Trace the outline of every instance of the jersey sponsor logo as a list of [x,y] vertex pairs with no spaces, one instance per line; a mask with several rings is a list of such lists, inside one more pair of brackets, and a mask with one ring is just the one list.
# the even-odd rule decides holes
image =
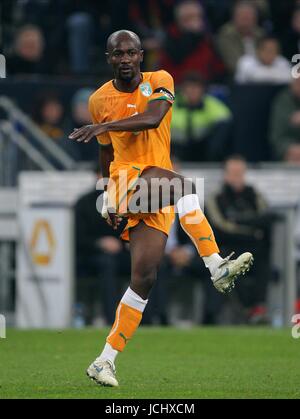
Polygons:
[[175,98],[174,94],[173,94],[167,89],[163,87],[160,87],[156,89],[155,88],[154,93],[161,93],[170,100],[173,101],[175,100]]
[[152,94],[152,90],[151,86],[149,82],[144,82],[146,83],[143,83],[139,86],[142,94],[147,97],[150,97]]

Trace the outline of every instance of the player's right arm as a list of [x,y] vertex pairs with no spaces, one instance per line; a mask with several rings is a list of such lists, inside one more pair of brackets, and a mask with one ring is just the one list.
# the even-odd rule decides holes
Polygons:
[[94,136],[98,137],[106,134],[111,131],[116,131],[135,132],[157,128],[168,111],[171,105],[166,101],[154,101],[149,103],[145,112],[123,119],[115,121],[82,126],[79,130],[75,130],[70,134],[69,138],[78,142],[89,142]]
[[153,89],[153,93],[149,99],[147,108],[144,112],[119,120],[104,122],[97,121],[92,125],[87,125],[75,130],[70,134],[69,138],[81,142],[89,142],[94,136],[101,137],[109,136],[109,132],[114,131],[136,132],[158,128],[161,122],[171,107],[175,97],[174,92],[174,86],[173,79],[166,71],[160,71],[156,73],[155,78],[152,83]]

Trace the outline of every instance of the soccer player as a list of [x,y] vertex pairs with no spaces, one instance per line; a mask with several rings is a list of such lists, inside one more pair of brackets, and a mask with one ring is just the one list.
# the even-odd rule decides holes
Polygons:
[[[174,218],[174,206],[176,205],[181,225],[192,240],[210,273],[213,284],[219,292],[227,292],[231,290],[237,277],[249,270],[254,258],[251,253],[244,253],[235,260],[230,260],[231,255],[223,259],[219,254],[219,250],[212,230],[201,209],[195,187],[190,181],[188,194],[183,186],[188,183],[186,179],[173,171],[170,156],[170,130],[172,106],[175,97],[173,80],[170,74],[163,70],[152,72],[141,72],[140,67],[143,57],[140,39],[135,33],[123,29],[110,35],[107,42],[107,61],[113,67],[114,79],[104,84],[90,97],[89,106],[94,124],[75,129],[68,138],[81,142],[89,142],[95,135],[101,147],[101,160],[103,176],[110,179],[105,193],[102,215],[116,229],[123,215],[129,220],[121,237],[130,242],[131,264],[131,279],[129,287],[118,305],[114,324],[108,336],[102,354],[88,367],[87,374],[99,384],[109,386],[118,386],[115,367],[115,357],[122,352],[141,322],[143,312],[147,304],[150,291],[156,278],[158,267],[163,256],[168,234]],[[141,213],[126,212],[128,207],[123,208],[123,200],[121,191],[125,184],[120,178],[120,172],[126,173],[125,199],[129,206],[137,191],[137,181],[141,179],[148,185],[151,194],[151,181],[165,179],[177,182],[177,187],[170,188],[170,197],[169,208],[162,197],[147,196],[151,199],[157,198],[158,206],[157,211]],[[112,194],[119,196],[114,212],[111,211],[110,203]]]

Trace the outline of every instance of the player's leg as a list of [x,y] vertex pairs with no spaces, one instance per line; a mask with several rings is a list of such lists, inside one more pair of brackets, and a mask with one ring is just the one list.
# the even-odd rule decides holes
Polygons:
[[159,184],[162,179],[167,179],[171,184],[169,192],[170,196],[169,205],[176,205],[181,226],[191,239],[197,249],[200,256],[202,257],[206,267],[210,270],[215,287],[221,292],[226,292],[231,290],[234,286],[234,282],[238,275],[245,274],[250,268],[253,261],[253,257],[251,253],[247,252],[241,255],[235,260],[230,261],[230,256],[224,259],[219,255],[219,249],[215,239],[213,231],[201,208],[194,184],[183,176],[172,171],[156,167],[152,167],[147,169],[143,172],[141,177],[147,182],[148,187],[146,199],[150,202],[152,207],[164,208],[165,204],[163,186],[160,189],[154,188],[155,193],[153,195],[153,186],[156,180]]
[[[218,255],[219,250],[211,227],[201,209],[195,186],[193,182],[179,174],[172,171],[156,167],[151,167],[143,172],[141,177],[148,182],[148,199],[153,209],[165,207],[165,198],[163,195],[169,191],[169,205],[176,205],[181,225],[192,240],[196,247],[201,257],[208,257],[212,255],[216,255],[216,261],[220,263],[223,259]],[[161,188],[156,188],[154,178],[159,183],[163,179],[168,179],[170,186],[169,190]],[[159,194],[155,193],[159,190]]]
[[115,377],[115,369],[114,365],[115,359],[119,352],[123,351],[127,343],[132,337],[141,322],[142,316],[147,303],[149,294],[156,279],[158,267],[163,256],[167,238],[167,234],[148,226],[145,223],[141,222],[130,231],[131,275],[131,280],[130,285],[123,296],[117,308],[115,321],[107,338],[103,352],[88,369],[87,374],[98,383],[104,385],[117,386],[118,383]]
[[131,274],[131,282],[120,303],[117,310],[116,320],[111,332],[106,341],[115,349],[122,352],[128,340],[130,339],[137,328],[142,318],[142,314],[148,301],[148,297],[156,278],[158,267],[163,256],[167,239],[167,235],[161,231],[155,229],[148,226],[145,223],[141,222],[130,231]]

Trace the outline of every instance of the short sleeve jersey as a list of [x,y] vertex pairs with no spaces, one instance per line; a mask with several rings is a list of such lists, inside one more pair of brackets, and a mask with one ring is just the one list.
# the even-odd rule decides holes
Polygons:
[[[149,102],[156,100],[165,100],[172,104],[174,100],[174,84],[172,76],[164,70],[153,72],[148,72],[142,73],[142,79],[138,87],[131,93],[122,92],[116,89],[112,80],[106,83],[91,95],[89,102],[89,109],[94,123],[101,123],[120,120],[136,115],[145,111]],[[146,130],[139,132],[112,131],[97,137],[98,142],[103,146],[112,144],[114,152],[114,165],[133,163],[132,162],[168,168],[172,167],[170,160],[170,129],[172,113],[171,106],[158,128]]]

